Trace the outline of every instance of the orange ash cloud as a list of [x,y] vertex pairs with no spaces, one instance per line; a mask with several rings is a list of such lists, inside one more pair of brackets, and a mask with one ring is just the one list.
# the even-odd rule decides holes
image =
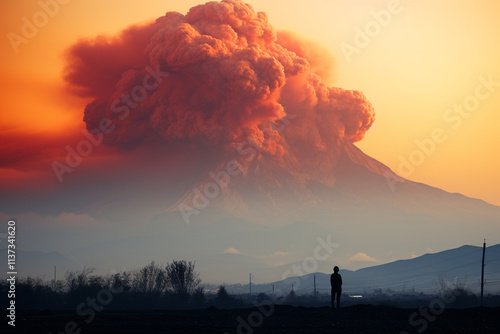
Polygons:
[[[345,140],[353,142],[361,140],[374,121],[373,107],[360,92],[327,86],[322,79],[331,77],[333,62],[321,47],[287,32],[277,33],[264,13],[254,11],[250,5],[237,0],[224,0],[194,7],[185,15],[172,11],[148,25],[130,27],[114,38],[99,37],[94,40],[80,41],[70,49],[65,78],[76,94],[95,99],[86,106],[84,118],[88,132],[103,133],[103,144],[110,146],[123,147],[141,145],[161,139],[169,143],[179,142],[218,148],[223,147],[229,152],[236,152],[242,141],[249,140],[264,154],[280,157],[293,147],[295,155],[327,150]],[[280,133],[272,129],[272,123],[284,118],[287,114],[295,116],[293,124]]]

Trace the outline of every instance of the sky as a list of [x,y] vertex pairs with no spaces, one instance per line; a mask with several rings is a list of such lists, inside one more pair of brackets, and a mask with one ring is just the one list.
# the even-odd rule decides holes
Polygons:
[[[494,1],[471,2],[467,1],[402,1],[383,27],[374,29],[368,45],[364,46],[362,37],[357,42],[363,48],[356,48],[356,29],[366,29],[375,19],[374,13],[388,8],[390,1],[281,1],[249,1],[257,11],[265,11],[276,28],[290,30],[317,41],[329,50],[335,57],[334,75],[330,82],[344,88],[361,90],[375,107],[376,121],[358,146],[368,154],[386,164],[396,172],[401,168],[407,178],[500,205],[500,178],[496,175],[500,165],[499,155],[500,135],[496,129],[500,116],[496,109],[500,104],[500,94],[495,91],[466,117],[445,121],[446,111],[455,104],[460,104],[475,91],[481,77],[500,81],[499,59],[500,47],[496,41],[498,4]],[[5,1],[0,5],[6,16],[2,23],[2,70],[1,128],[3,137],[35,135],[46,140],[74,133],[83,127],[82,110],[86,101],[70,96],[62,79],[65,52],[78,38],[91,38],[100,34],[111,35],[132,24],[146,22],[170,10],[184,13],[198,1],[148,1],[138,7],[134,1],[69,1],[55,9],[57,13],[34,33],[32,37],[14,47],[8,37],[9,32],[22,35],[23,18],[31,18],[42,9],[37,1]],[[419,153],[415,153],[411,169],[401,167],[419,147],[415,142],[432,138],[432,131],[441,127],[445,132],[446,140],[429,149],[423,160]],[[10,178],[31,178],[36,171],[3,168],[2,173]],[[48,186],[56,180],[35,177],[36,182]]]
[[[500,205],[500,157],[500,133],[497,129],[500,119],[500,47],[497,36],[500,26],[497,16],[500,6],[497,1],[404,1],[276,0],[270,1],[248,0],[255,10],[266,12],[272,25],[278,30],[292,31],[316,42],[331,53],[331,74],[322,78],[327,85],[361,91],[372,104],[376,121],[356,145],[367,154],[380,161],[405,178]],[[96,172],[94,177],[123,191],[131,190],[147,192],[148,185],[157,182],[153,176],[159,171],[178,172],[174,165],[185,158],[173,148],[171,153],[175,158],[155,166],[141,165],[141,154],[155,154],[155,150],[123,156],[122,148],[99,146],[70,173],[65,174],[63,183],[54,173],[52,162],[65,160],[65,146],[75,147],[85,137],[83,111],[92,98],[75,95],[64,78],[71,48],[75,43],[101,35],[111,37],[133,24],[148,23],[169,11],[184,13],[201,2],[192,0],[148,1],[117,0],[19,1],[9,0],[0,2],[0,10],[5,14],[0,27],[1,42],[0,111],[0,192],[3,201],[2,210],[6,216],[21,215],[39,216],[51,221],[52,226],[96,224],[97,217],[83,213],[97,201],[111,200],[112,193],[104,188],[98,195],[84,187],[93,171],[102,170],[114,173]],[[122,173],[119,168],[133,164],[151,172],[147,182],[122,184],[120,177],[129,177],[130,170]],[[78,204],[66,199],[76,185],[79,189]],[[51,193],[52,200],[42,200]],[[46,10],[50,15],[39,14]],[[182,186],[170,183],[169,187]]]

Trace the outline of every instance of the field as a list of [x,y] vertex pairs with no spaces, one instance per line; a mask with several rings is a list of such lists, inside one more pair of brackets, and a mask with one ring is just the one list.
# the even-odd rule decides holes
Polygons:
[[[476,333],[500,333],[500,308],[443,309],[433,314],[429,310],[405,309],[381,306],[359,305],[346,307],[334,312],[329,308],[312,308],[272,305],[265,308],[259,308],[221,310],[213,308],[202,310],[176,311],[104,311],[95,313],[95,318],[78,316],[74,311],[46,311],[17,312],[15,329],[11,326],[4,332],[15,333],[50,333],[55,334],[64,333],[73,334],[96,333],[228,333],[350,333]],[[3,328],[7,324],[3,315],[4,323]]]

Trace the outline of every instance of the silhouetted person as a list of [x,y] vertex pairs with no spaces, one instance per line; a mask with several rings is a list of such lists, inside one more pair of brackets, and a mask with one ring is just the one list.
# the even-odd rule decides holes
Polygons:
[[333,269],[334,273],[332,274],[330,278],[331,288],[331,304],[332,308],[336,308],[334,306],[335,298],[337,303],[337,308],[341,307],[340,306],[340,300],[342,289],[342,278],[340,274],[338,273],[340,268],[336,265]]

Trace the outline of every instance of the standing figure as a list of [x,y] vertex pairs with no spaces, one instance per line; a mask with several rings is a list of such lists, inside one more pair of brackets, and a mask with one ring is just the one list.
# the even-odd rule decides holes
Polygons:
[[330,278],[331,288],[331,304],[332,308],[336,308],[334,306],[335,298],[337,303],[337,308],[341,307],[340,306],[340,300],[342,289],[342,278],[340,274],[338,273],[340,268],[336,265],[333,269],[334,273],[332,274]]

